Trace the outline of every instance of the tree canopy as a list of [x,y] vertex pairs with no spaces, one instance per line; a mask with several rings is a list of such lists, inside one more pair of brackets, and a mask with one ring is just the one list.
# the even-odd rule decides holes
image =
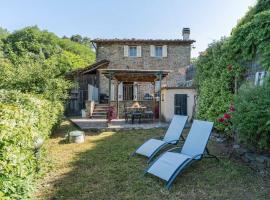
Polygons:
[[4,29],[0,29],[0,67],[0,88],[7,89],[16,89],[25,92],[31,92],[45,95],[45,97],[57,99],[65,99],[67,89],[70,85],[70,83],[64,79],[65,73],[78,68],[82,68],[87,66],[94,62],[95,56],[94,52],[89,46],[67,39],[60,38],[53,33],[44,30],[40,30],[37,26],[27,27],[10,34]]

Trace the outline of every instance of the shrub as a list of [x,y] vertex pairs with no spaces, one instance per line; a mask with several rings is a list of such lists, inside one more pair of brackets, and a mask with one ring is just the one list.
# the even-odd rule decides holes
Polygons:
[[58,122],[63,110],[62,105],[57,102],[53,103],[40,97],[29,94],[25,94],[15,91],[10,91],[0,90],[0,168],[0,199],[29,199],[34,186],[34,180],[38,174],[36,168],[39,162],[34,155],[34,141],[38,138],[46,139],[49,135],[52,128]]
[[265,85],[257,87],[249,85],[244,85],[240,90],[238,96],[235,97],[235,111],[233,114],[232,121],[234,125],[239,136],[240,141],[248,145],[251,145],[259,150],[266,150],[270,149],[270,88],[269,84],[265,84]]
[[228,58],[227,53],[227,39],[222,39],[221,41],[215,42],[209,45],[205,53],[200,55],[196,62],[196,72],[195,81],[198,87],[198,103],[197,118],[204,119],[214,121],[222,114],[226,112],[232,100],[234,89],[234,79],[238,71],[237,66],[231,62]]
[[232,138],[233,136],[233,128],[232,119],[232,115],[235,110],[235,108],[233,104],[231,104],[227,112],[223,114],[222,114],[217,118],[215,122],[215,126],[218,131],[224,132],[226,137],[228,138]]

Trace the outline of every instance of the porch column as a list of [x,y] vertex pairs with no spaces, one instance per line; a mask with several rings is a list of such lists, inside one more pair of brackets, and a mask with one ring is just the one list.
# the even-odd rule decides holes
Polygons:
[[152,107],[153,113],[153,120],[155,120],[155,82],[151,83],[153,84],[153,109]]
[[119,93],[118,89],[119,87],[119,83],[117,79],[116,84],[116,102],[117,106],[116,104],[117,114],[117,119],[119,119],[119,96],[118,98]]
[[162,72],[160,72],[159,75],[159,122],[161,122],[161,91],[162,81],[161,83],[162,77]]
[[109,77],[109,97],[108,101],[110,102],[108,102],[110,107],[111,103],[111,83],[112,75],[110,72]]

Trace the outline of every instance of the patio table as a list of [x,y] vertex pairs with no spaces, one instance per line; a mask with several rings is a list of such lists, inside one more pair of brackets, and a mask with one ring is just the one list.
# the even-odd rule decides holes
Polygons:
[[127,110],[130,110],[132,123],[133,125],[136,118],[140,121],[138,122],[141,123],[141,120],[143,113],[146,108],[145,106],[142,106],[138,107],[126,107]]

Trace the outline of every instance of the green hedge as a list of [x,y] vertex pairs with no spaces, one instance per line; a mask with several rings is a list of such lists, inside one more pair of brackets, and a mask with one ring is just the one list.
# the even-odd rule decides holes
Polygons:
[[0,199],[29,199],[34,186],[35,179],[38,174],[37,169],[38,160],[36,158],[34,154],[34,141],[38,138],[46,139],[50,134],[53,126],[57,124],[61,116],[63,109],[62,104],[58,102],[51,102],[42,98],[42,97],[31,94],[23,94],[17,91],[12,91],[0,90]]
[[234,86],[234,77],[237,72],[236,67],[229,61],[227,53],[227,39],[221,39],[223,40],[211,43],[204,53],[199,56],[196,62],[196,74],[195,81],[198,87],[198,92],[199,96],[198,100],[198,104],[197,118],[204,119],[214,121],[218,118],[221,113],[225,113],[228,109],[231,103],[233,94]]
[[246,144],[259,150],[265,151],[270,149],[270,84],[266,84],[258,87],[247,85],[245,85],[239,90],[239,94],[235,98],[235,111],[232,118],[233,123],[239,136],[240,141]]

